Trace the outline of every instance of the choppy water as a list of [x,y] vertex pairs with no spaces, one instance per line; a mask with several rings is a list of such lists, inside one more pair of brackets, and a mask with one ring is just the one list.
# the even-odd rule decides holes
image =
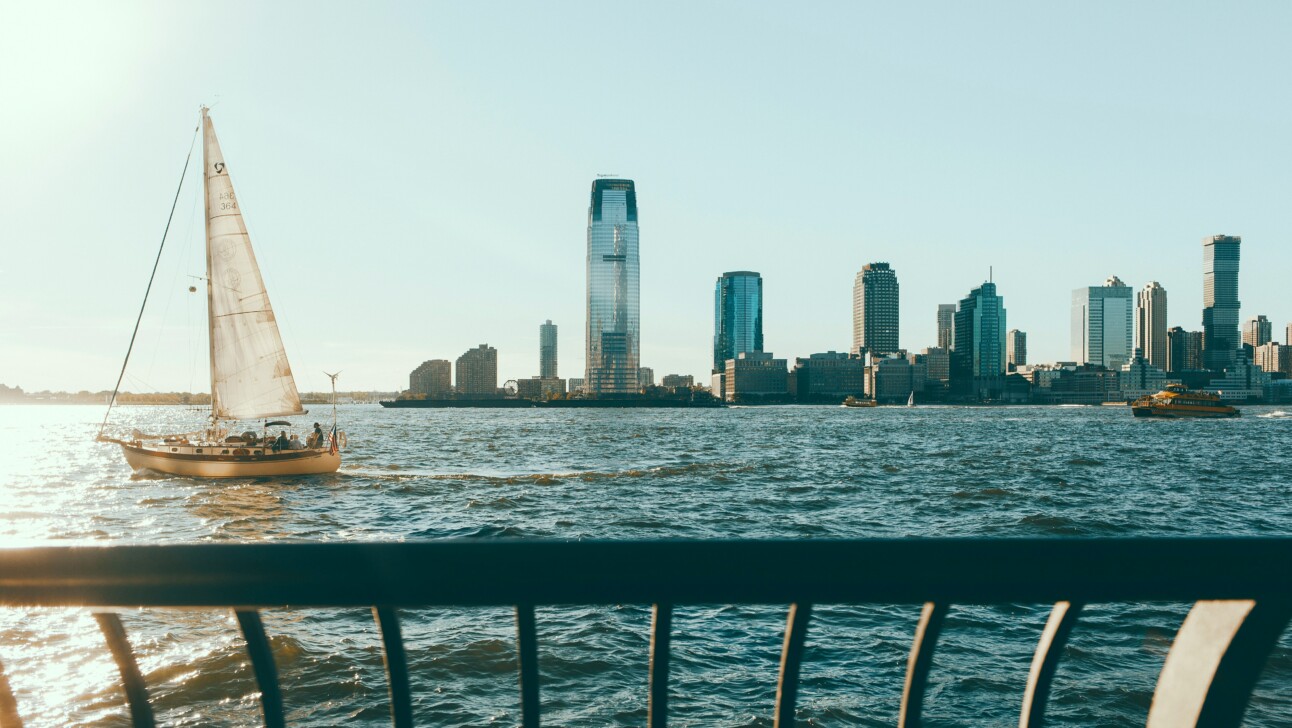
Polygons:
[[[487,538],[839,538],[934,536],[1292,535],[1292,412],[1250,407],[1238,421],[1135,421],[1125,408],[758,408],[718,410],[383,410],[371,405],[342,408],[352,450],[338,475],[276,481],[217,482],[132,476],[115,448],[90,442],[103,411],[96,407],[0,406],[0,545],[145,542]],[[544,715],[548,725],[644,725],[649,606],[626,605],[614,608],[550,608],[538,610]],[[675,617],[671,712],[675,725],[770,725],[785,606],[733,607],[679,607]],[[418,724],[450,726],[511,725],[519,721],[512,614],[509,610],[421,610],[404,614]],[[800,720],[811,725],[893,725],[918,606],[817,607],[803,667]],[[124,615],[161,720],[174,725],[257,725],[260,717],[254,684],[231,614],[149,611]],[[127,725],[116,673],[91,616],[78,610],[0,610],[0,655],[28,725]],[[292,725],[389,725],[379,638],[366,611],[312,610],[267,612]],[[1187,604],[1089,606],[1056,677],[1050,715],[1071,725],[1143,725],[1160,665]],[[935,658],[925,716],[931,725],[1017,725],[1026,671],[1049,605],[953,608]],[[1287,725],[1292,711],[1292,643],[1287,635],[1267,667],[1247,716],[1248,726]],[[202,416],[184,408],[118,408],[113,421],[123,429],[187,428]]]

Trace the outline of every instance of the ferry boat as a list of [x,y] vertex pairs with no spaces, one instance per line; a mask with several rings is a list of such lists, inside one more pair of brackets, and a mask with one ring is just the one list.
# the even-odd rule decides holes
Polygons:
[[877,406],[877,402],[872,399],[859,399],[853,396],[849,396],[843,401],[842,406],[847,407],[856,407],[860,408],[875,407]]
[[1199,417],[1203,418],[1236,417],[1240,415],[1240,411],[1231,406],[1222,404],[1218,395],[1201,391],[1191,391],[1182,384],[1171,384],[1158,394],[1141,397],[1130,405],[1135,417]]

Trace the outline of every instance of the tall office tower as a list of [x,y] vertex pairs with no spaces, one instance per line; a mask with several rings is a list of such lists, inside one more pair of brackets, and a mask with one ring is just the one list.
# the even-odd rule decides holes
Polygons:
[[557,342],[558,328],[550,319],[540,326],[540,363],[540,378],[558,378],[558,346]]
[[986,282],[960,301],[954,323],[955,342],[951,357],[951,389],[958,394],[997,394],[1003,387],[1003,378],[1006,371],[1006,313],[1002,297],[997,295],[994,283]]
[[1166,371],[1173,374],[1189,371],[1203,370],[1202,339],[1202,333],[1185,331],[1182,327],[1176,326],[1167,331],[1167,354]]
[[1242,343],[1254,348],[1272,341],[1272,324],[1265,315],[1259,315],[1246,321],[1243,326],[1242,335]]
[[1285,339],[1284,343],[1289,346],[1292,346],[1292,323],[1288,323],[1286,327],[1285,332]]
[[956,310],[956,304],[952,304],[939,304],[937,312],[937,348],[944,349],[949,352],[954,346],[954,322]]
[[1144,359],[1154,366],[1166,371],[1167,305],[1167,292],[1158,282],[1154,281],[1146,285],[1137,295],[1137,302],[1135,318],[1134,347],[1140,350]]
[[457,384],[457,393],[471,395],[495,395],[498,389],[497,372],[497,350],[484,343],[476,348],[470,349],[456,360]]
[[882,356],[899,351],[899,288],[895,273],[886,262],[866,264],[856,275],[853,294],[853,353],[864,351],[876,356]]
[[748,271],[725,272],[716,282],[715,291],[713,361],[713,372],[725,372],[727,360],[734,359],[741,353],[763,351],[763,282],[759,273]]
[[1012,329],[1007,332],[1007,364],[1008,368],[1025,365],[1027,364],[1027,354],[1026,333],[1016,329]]
[[638,236],[638,208],[633,180],[601,178],[593,181],[588,218],[587,245],[587,310],[585,391],[593,395],[634,393],[638,391],[637,375],[640,364],[640,278]]
[[1237,236],[1216,235],[1203,239],[1204,282],[1203,301],[1203,348],[1204,366],[1213,371],[1220,371],[1234,363],[1237,350],[1240,344],[1239,331],[1239,315],[1238,280],[1241,238]]
[[446,397],[452,392],[451,371],[451,363],[447,360],[438,359],[424,362],[410,374],[410,393],[421,394],[434,398]]
[[1102,365],[1115,371],[1131,360],[1133,352],[1133,302],[1132,289],[1115,276],[1111,276],[1101,287],[1088,287],[1074,290],[1072,296],[1071,325],[1071,357],[1079,364],[1086,363]]

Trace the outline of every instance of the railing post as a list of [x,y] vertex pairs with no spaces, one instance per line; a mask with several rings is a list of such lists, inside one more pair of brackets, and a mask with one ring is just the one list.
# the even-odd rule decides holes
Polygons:
[[17,704],[6,674],[2,664],[0,664],[0,728],[23,728],[23,723],[17,708]]
[[648,712],[648,728],[666,728],[668,715],[668,680],[670,656],[671,638],[672,606],[668,604],[655,604],[653,608],[650,650]]
[[538,728],[540,720],[539,684],[536,628],[534,606],[527,604],[515,606],[517,627],[519,675],[521,698],[522,728]]
[[1048,700],[1051,683],[1064,647],[1083,607],[1081,602],[1060,601],[1055,603],[1043,631],[1032,661],[1020,716],[1020,728],[1041,728],[1044,724],[1044,715]]
[[139,670],[130,644],[122,624],[117,614],[97,612],[93,614],[118,667],[131,716],[132,725],[136,728],[152,728],[155,724],[144,680]]
[[382,638],[384,650],[383,655],[387,673],[393,726],[397,728],[410,728],[413,724],[408,670],[400,625],[396,610],[392,607],[373,607],[372,611]]
[[1184,620],[1165,660],[1152,701],[1147,724],[1150,728],[1239,726],[1252,690],[1267,658],[1292,616],[1292,602],[1277,601],[1225,600],[1221,601],[1198,601]]
[[922,715],[922,704],[928,676],[932,663],[933,652],[945,618],[950,605],[940,602],[928,602],[923,605],[921,616],[917,626],[910,653],[899,717],[899,728],[916,728],[921,725]]
[[774,723],[775,728],[794,726],[798,684],[806,634],[812,610],[811,604],[803,603],[795,603],[790,605],[783,645],[778,684]]
[[275,661],[258,611],[234,610],[241,628],[261,696],[261,702],[265,728],[285,728],[282,698]]

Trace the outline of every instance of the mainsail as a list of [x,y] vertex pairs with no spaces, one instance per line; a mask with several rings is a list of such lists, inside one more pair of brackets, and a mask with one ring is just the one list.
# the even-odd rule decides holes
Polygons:
[[252,419],[299,414],[304,412],[277,325],[212,123],[204,107],[202,111],[206,200],[208,293],[213,417],[217,419]]

